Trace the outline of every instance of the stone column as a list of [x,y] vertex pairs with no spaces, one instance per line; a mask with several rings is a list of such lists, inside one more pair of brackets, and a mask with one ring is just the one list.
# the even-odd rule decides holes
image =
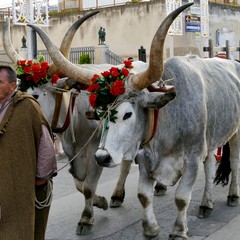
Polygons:
[[109,56],[105,53],[109,51],[109,46],[107,45],[99,45],[95,47],[95,55],[94,64],[100,64],[109,63]]

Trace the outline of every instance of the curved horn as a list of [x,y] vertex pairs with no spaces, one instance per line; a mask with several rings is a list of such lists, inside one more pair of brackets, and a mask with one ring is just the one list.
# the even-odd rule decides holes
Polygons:
[[66,59],[56,46],[52,43],[52,41],[43,30],[36,26],[31,24],[27,25],[31,27],[38,33],[46,47],[54,63],[57,67],[59,71],[60,71],[65,75],[69,77],[78,82],[89,85],[91,83],[90,81],[93,75],[92,71],[85,70],[79,67],[78,67],[72,63],[67,59]]
[[[97,10],[98,11],[94,11],[84,16],[75,22],[69,29],[65,35],[63,39],[59,51],[67,58],[69,58],[70,48],[71,50],[71,44],[74,36],[76,32],[83,22],[84,22],[89,18],[94,15],[95,15],[100,12]],[[53,63],[49,65],[48,75],[52,75],[57,72],[58,72],[58,70],[57,66]]]
[[153,39],[150,50],[150,55],[149,66],[147,70],[143,72],[139,73],[135,75],[131,78],[129,83],[132,88],[137,90],[141,90],[145,88],[153,83],[157,81],[161,78],[163,70],[163,59],[164,41],[169,28],[177,16],[184,10],[194,4],[193,2],[184,5],[175,10],[170,14],[167,16],[158,29]]
[[10,33],[10,20],[7,16],[5,23],[4,22],[3,39],[3,45],[7,55],[13,63],[15,63],[19,60],[23,60],[23,58],[18,54],[14,48],[14,47],[11,40]]

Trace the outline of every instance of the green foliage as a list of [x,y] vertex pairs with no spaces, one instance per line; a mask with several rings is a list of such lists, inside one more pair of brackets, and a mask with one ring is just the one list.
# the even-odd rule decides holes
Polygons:
[[91,64],[92,62],[91,58],[89,53],[82,53],[80,56],[79,60],[79,64]]

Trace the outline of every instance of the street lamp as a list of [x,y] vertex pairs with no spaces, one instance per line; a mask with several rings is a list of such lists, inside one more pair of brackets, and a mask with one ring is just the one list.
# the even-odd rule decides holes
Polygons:
[[[49,0],[12,0],[12,8],[13,24],[16,25],[22,25],[26,26],[28,23],[37,25],[41,27],[49,27],[48,8],[49,4]],[[29,32],[28,37],[29,41],[28,46],[28,59],[35,59],[37,56],[37,50],[36,31],[29,27],[28,34]]]

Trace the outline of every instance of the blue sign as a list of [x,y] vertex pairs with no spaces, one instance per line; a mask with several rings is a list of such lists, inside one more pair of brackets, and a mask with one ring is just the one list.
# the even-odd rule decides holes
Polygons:
[[201,32],[201,24],[199,23],[186,22],[186,32]]

